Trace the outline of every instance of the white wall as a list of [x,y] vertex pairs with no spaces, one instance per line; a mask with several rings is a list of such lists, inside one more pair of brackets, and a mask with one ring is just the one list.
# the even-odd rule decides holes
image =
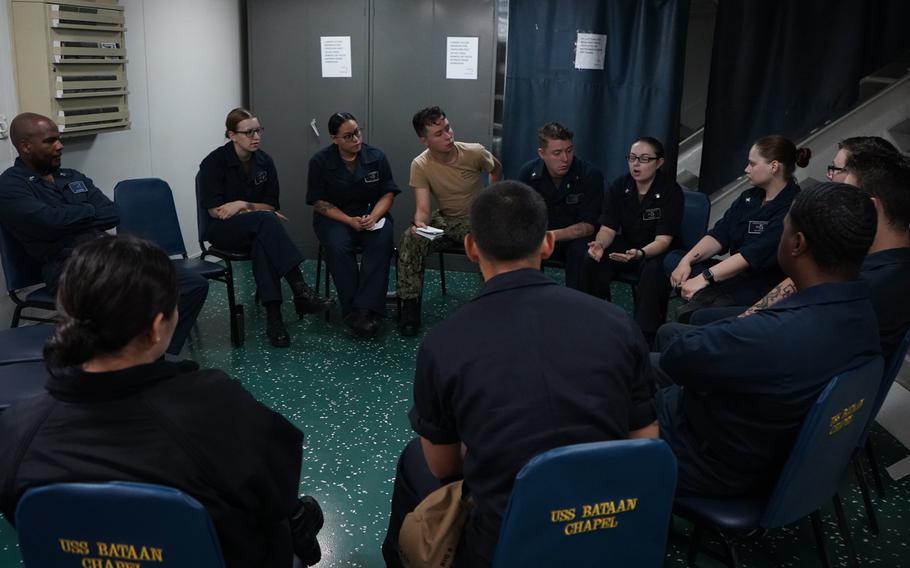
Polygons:
[[[241,30],[241,0],[120,0],[126,15],[127,74],[132,128],[128,131],[66,141],[62,165],[85,172],[108,196],[113,197],[113,187],[119,180],[140,177],[159,177],[167,181],[173,190],[183,233],[190,255],[198,252],[195,212],[194,178],[199,162],[210,151],[223,142],[223,122],[228,110],[242,103],[243,85]],[[11,118],[17,114],[11,45],[10,0],[6,0],[0,14],[0,114]],[[15,153],[8,141],[0,141],[0,170],[10,166]],[[5,297],[0,305],[0,327],[5,327],[12,305]]]

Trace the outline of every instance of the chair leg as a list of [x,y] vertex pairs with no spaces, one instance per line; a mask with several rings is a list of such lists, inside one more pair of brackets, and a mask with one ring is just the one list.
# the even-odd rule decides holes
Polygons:
[[14,328],[18,327],[20,321],[21,315],[23,308],[21,305],[17,305],[14,311],[12,318],[11,324],[10,328]]
[[244,318],[242,306],[237,306],[236,301],[233,274],[231,263],[225,259],[226,270],[225,275],[225,282],[227,290],[229,309],[231,336],[231,342],[234,347],[239,347],[243,345],[244,341]]
[[879,497],[885,497],[885,490],[880,470],[876,453],[871,438],[867,437],[865,446],[866,454],[872,474],[877,493]]
[[825,538],[823,526],[821,520],[820,512],[816,509],[810,516],[817,545],[819,558],[823,567],[824,568],[831,568],[831,563]]
[[724,543],[730,568],[739,568],[740,564],[734,540],[726,534],[721,533],[720,536]]
[[851,459],[854,469],[854,473],[858,484],[860,488],[864,504],[866,515],[869,525],[870,532],[877,536],[879,532],[876,513],[870,495],[869,487],[863,467],[858,453]]
[[441,252],[438,253],[440,275],[441,287],[442,296],[447,294],[446,286],[445,270],[444,261],[444,254]]
[[687,553],[687,565],[692,566],[696,566],[696,560],[701,541],[703,529],[701,525],[695,523],[689,542]]
[[833,501],[838,527],[847,550],[848,558],[848,565],[855,568],[859,566],[856,552],[849,529],[848,525],[839,494],[835,493],[833,497]]
[[317,262],[315,284],[316,290],[318,294],[318,292],[321,280],[321,276],[322,262],[323,259],[322,254],[322,245],[318,245]]

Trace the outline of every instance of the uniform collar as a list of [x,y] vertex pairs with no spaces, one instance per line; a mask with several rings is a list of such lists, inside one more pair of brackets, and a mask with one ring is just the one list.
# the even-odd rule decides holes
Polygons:
[[[228,166],[231,167],[242,168],[242,163],[233,146],[233,141],[228,141],[222,148],[225,153],[226,158],[228,162]],[[258,150],[252,153],[250,161],[251,164],[261,164],[264,157],[259,155],[262,151]]]
[[54,398],[74,402],[107,400],[131,395],[142,390],[147,385],[185,373],[197,370],[198,364],[189,360],[177,362],[159,361],[112,372],[92,373],[86,372],[77,367],[69,367],[61,369],[49,369],[51,376],[48,380],[45,388]]
[[[324,149],[327,158],[326,165],[328,169],[335,169],[346,168],[346,162],[341,158],[340,153],[336,144],[332,144]],[[372,150],[366,143],[363,143],[356,159],[355,163],[365,165],[373,161]]]
[[541,270],[532,268],[524,268],[503,273],[496,276],[485,282],[480,291],[472,301],[494,294],[501,292],[523,287],[545,285],[557,285],[554,281],[545,275]]
[[865,258],[862,264],[862,270],[869,270],[884,266],[898,264],[903,264],[910,263],[910,248],[904,247],[887,249],[868,254]]
[[[765,204],[765,206],[774,206],[783,203],[783,207],[789,208],[795,195],[800,189],[799,185],[792,178],[771,202]],[[758,197],[758,205],[760,206],[766,194],[765,189],[755,186],[748,190],[748,194],[746,198],[747,202],[754,198]]]
[[[645,195],[645,197],[662,193],[670,185],[670,178],[663,173],[662,171],[658,170],[652,183]],[[637,195],[637,190],[635,181],[631,176],[631,174],[626,174],[626,179],[624,195],[628,196],[633,195]]]
[[[577,156],[573,156],[573,160],[560,185],[568,180],[575,182],[580,178],[581,162]],[[532,172],[532,179],[547,179],[552,182],[551,176],[546,168],[546,164],[542,158],[538,157]]]
[[[29,178],[29,181],[37,181],[43,179],[41,174],[26,164],[20,157],[16,157],[13,166],[17,171],[25,177]],[[59,176],[61,169],[59,167],[51,172],[55,179]]]
[[851,302],[859,300],[868,299],[870,295],[869,287],[866,282],[858,280],[853,281],[819,284],[801,291],[764,309],[763,311],[777,311],[816,305]]

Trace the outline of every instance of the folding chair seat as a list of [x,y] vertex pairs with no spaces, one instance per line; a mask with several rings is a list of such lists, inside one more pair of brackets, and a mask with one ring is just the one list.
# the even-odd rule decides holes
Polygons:
[[56,300],[47,290],[41,270],[41,265],[28,256],[22,245],[0,225],[0,255],[8,294],[15,306],[10,327],[18,327],[20,320],[24,320],[44,322],[54,322],[53,318],[23,315],[23,309],[32,308],[54,312],[56,308]]

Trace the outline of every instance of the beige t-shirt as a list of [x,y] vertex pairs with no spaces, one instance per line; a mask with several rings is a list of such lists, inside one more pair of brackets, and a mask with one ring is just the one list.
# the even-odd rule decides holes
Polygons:
[[432,158],[428,149],[413,159],[411,164],[409,185],[415,188],[428,188],[437,201],[442,214],[451,217],[467,217],[474,198],[483,188],[482,172],[491,172],[495,166],[493,155],[481,144],[456,142],[457,156],[452,164],[444,164]]

